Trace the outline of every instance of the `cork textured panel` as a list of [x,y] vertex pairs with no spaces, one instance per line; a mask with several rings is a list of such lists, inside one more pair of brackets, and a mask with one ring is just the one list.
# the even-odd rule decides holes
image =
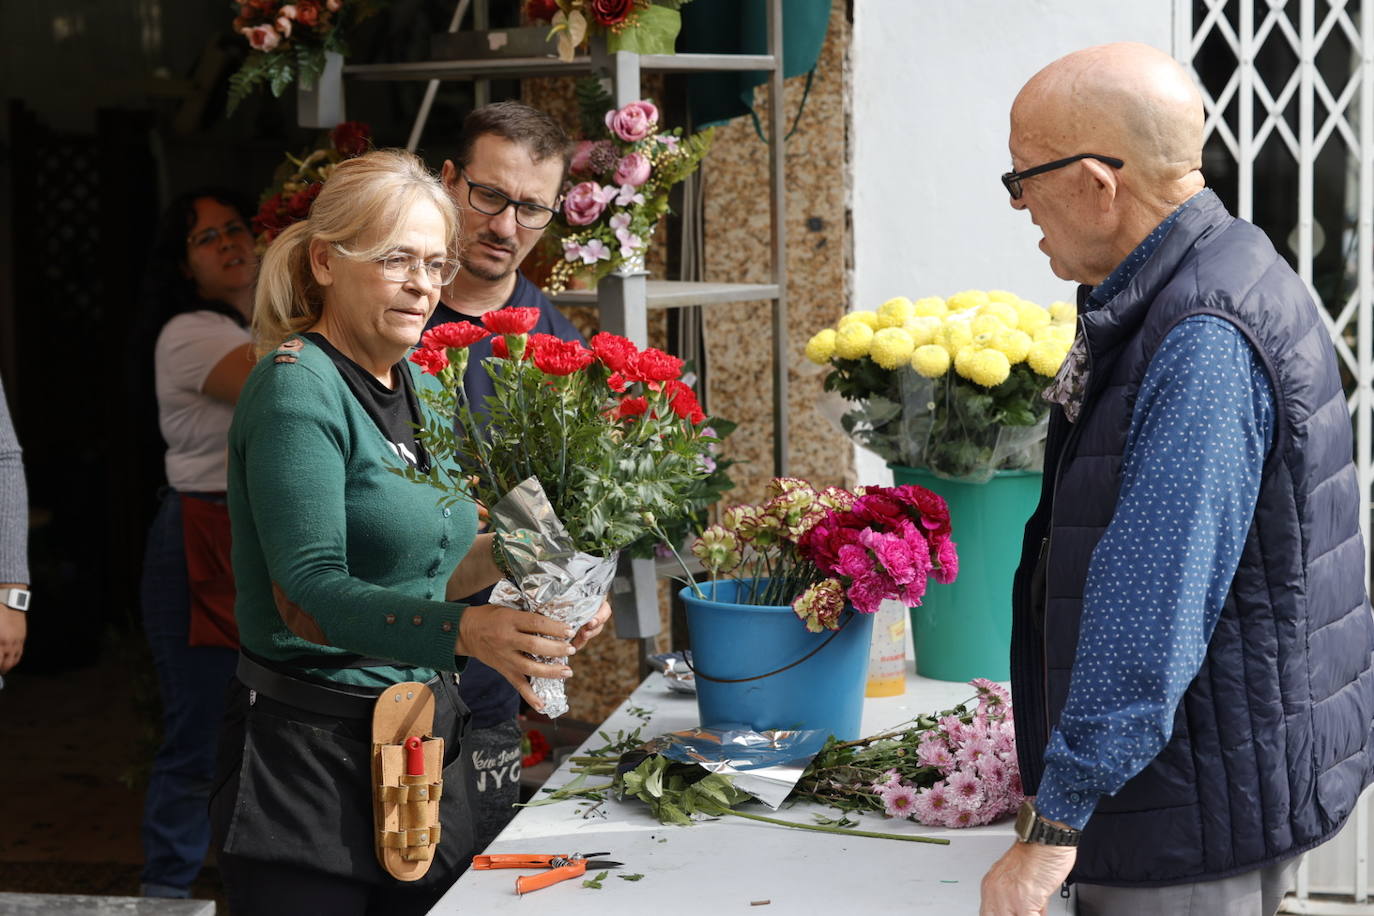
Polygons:
[[[835,4],[820,62],[796,132],[786,142],[786,287],[788,296],[790,473],[820,485],[843,484],[853,476],[852,446],[817,410],[823,374],[801,355],[806,342],[815,331],[833,324],[846,309],[850,238],[847,222],[847,53],[850,29],[843,4]],[[729,442],[729,454],[745,462],[731,470],[738,484],[729,501],[758,501],[773,470],[771,355],[771,303],[758,302],[708,308],[706,325],[710,393],[713,412],[741,423]],[[706,279],[719,282],[769,282],[768,149],[747,117],[717,129],[715,144],[704,165]],[[789,128],[801,102],[805,78],[786,80],[784,107]],[[756,108],[764,125],[768,124],[767,91],[756,91]]]

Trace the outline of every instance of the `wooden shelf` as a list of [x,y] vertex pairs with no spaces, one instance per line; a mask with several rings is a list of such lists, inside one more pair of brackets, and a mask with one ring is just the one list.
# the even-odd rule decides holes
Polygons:
[[[596,66],[591,56],[581,55],[567,62],[551,57],[526,57],[441,60],[347,65],[342,69],[345,76],[357,79],[394,81],[439,79],[446,80],[514,78],[590,74]],[[638,58],[640,70],[646,72],[701,72],[774,71],[778,65],[773,55],[675,54],[671,55],[643,55]]]

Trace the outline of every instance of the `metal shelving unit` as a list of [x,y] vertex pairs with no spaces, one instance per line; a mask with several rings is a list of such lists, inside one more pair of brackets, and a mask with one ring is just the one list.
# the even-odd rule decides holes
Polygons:
[[[595,290],[566,292],[554,298],[558,304],[597,307],[602,329],[623,335],[643,347],[648,341],[648,310],[757,301],[772,302],[774,473],[784,475],[788,466],[788,345],[785,269],[785,183],[782,48],[782,0],[767,0],[768,53],[763,55],[700,54],[642,55],[626,52],[607,53],[603,44],[594,42],[590,52],[565,63],[552,56],[496,56],[343,66],[343,77],[360,80],[473,80],[479,84],[478,99],[486,98],[485,85],[491,79],[560,76],[597,75],[611,79],[614,104],[620,108],[640,98],[641,76],[645,73],[768,71],[770,151],[770,230],[771,282],[760,284],[647,280],[647,272],[616,272],[603,279]],[[664,572],[651,560],[629,560],[617,581],[614,598],[617,633],[623,637],[647,640],[660,632],[656,579]],[[473,20],[479,30],[487,24],[487,0],[476,0]],[[412,144],[419,138],[433,93],[432,88],[418,116]],[[450,32],[455,33],[469,2],[460,0]]]

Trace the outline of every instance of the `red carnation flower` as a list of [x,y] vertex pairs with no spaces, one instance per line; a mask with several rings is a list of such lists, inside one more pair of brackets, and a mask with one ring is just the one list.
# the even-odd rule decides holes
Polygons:
[[546,759],[551,751],[549,743],[542,733],[534,729],[529,729],[524,735],[522,742],[522,767],[531,767]]
[[422,346],[430,348],[465,348],[478,341],[490,336],[490,332],[481,326],[471,322],[459,321],[438,325],[424,332],[421,339]]
[[546,343],[551,342],[556,344],[562,342],[561,338],[554,335],[543,333],[534,333],[529,335],[527,340],[526,351],[527,355],[542,346]]
[[514,335],[527,333],[537,324],[539,317],[539,309],[532,307],[524,308],[504,308],[484,314],[481,319],[482,323],[493,333]]
[[612,26],[624,22],[634,10],[635,4],[634,0],[591,0],[590,7],[591,12],[597,23],[603,26]]
[[614,373],[621,373],[631,366],[639,351],[635,344],[627,338],[607,332],[601,332],[592,337],[592,349],[598,359]]
[[492,355],[498,358],[505,359],[509,359],[509,350],[504,336],[494,336],[491,342]]
[[354,157],[359,156],[367,152],[370,146],[371,139],[370,128],[366,123],[355,121],[349,121],[338,124],[331,133],[331,141],[334,147],[346,157]]
[[625,376],[619,372],[615,372],[608,377],[607,382],[609,387],[617,393],[623,393],[629,388],[629,383]]
[[563,341],[550,335],[535,348],[533,358],[536,367],[546,374],[560,376],[567,376],[588,366],[595,359],[594,354],[578,341]]
[[626,374],[634,380],[652,382],[659,382],[678,379],[682,371],[683,360],[655,348],[647,348],[636,357],[632,370]]
[[705,415],[694,391],[691,387],[678,380],[666,380],[663,387],[670,400],[670,406],[678,416],[689,421],[694,424],[699,424],[705,420]]
[[450,364],[445,349],[426,346],[414,351],[410,356],[410,360],[421,368],[423,372],[436,376]]
[[639,417],[648,411],[648,400],[643,397],[626,397],[621,400],[617,406],[614,416],[619,419]]

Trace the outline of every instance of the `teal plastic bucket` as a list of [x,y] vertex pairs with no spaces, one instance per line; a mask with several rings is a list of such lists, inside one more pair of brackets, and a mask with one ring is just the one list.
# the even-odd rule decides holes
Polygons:
[[954,582],[943,586],[931,580],[921,606],[911,609],[917,674],[934,679],[965,682],[977,676],[999,681],[1010,680],[1011,584],[1021,552],[1024,526],[1039,501],[1042,473],[1004,470],[985,483],[965,483],[938,478],[924,470],[889,464],[897,485],[917,484],[934,491],[949,503],[953,537],[958,549],[960,573]]
[[845,611],[842,629],[811,634],[789,606],[762,606],[732,603],[741,589],[748,590],[750,582],[729,580],[700,584],[706,598],[698,598],[688,586],[680,594],[686,609],[701,724],[712,727],[741,724],[756,730],[804,728],[822,730],[842,740],[859,739],[874,615]]

